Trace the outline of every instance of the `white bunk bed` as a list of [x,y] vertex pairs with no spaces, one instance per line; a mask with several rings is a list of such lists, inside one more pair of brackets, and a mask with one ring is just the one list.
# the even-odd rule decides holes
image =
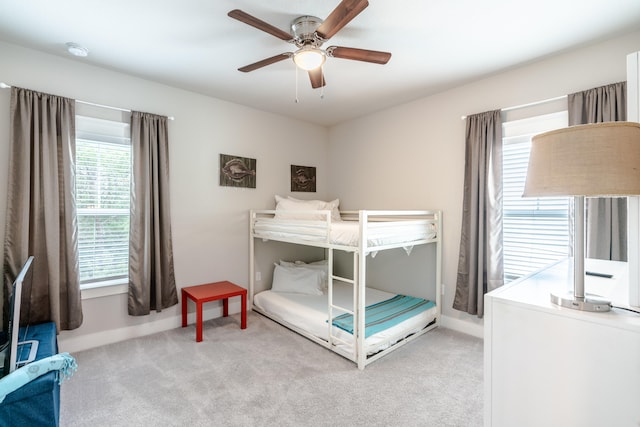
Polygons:
[[[441,308],[441,253],[442,215],[440,211],[349,211],[337,212],[337,202],[333,210],[299,210],[288,216],[280,210],[250,210],[250,264],[249,301],[252,309],[356,363],[359,370],[391,351],[409,342],[439,325]],[[435,245],[435,250],[429,251],[434,270],[429,281],[419,277],[420,286],[431,286],[428,294],[434,296],[427,301],[414,298],[412,303],[423,306],[416,315],[401,317],[401,321],[386,329],[372,331],[365,328],[365,315],[367,307],[394,298],[396,294],[367,287],[367,257],[374,257],[381,251],[403,248],[410,259],[414,246]],[[328,272],[325,291],[315,294],[266,290],[257,291],[256,286],[256,241],[273,241],[322,248]],[[352,272],[343,276],[334,274],[334,251],[342,251],[352,255]],[[352,325],[333,326],[328,320],[341,316],[351,317]],[[424,263],[429,261],[415,256],[411,262]],[[402,295],[396,298],[411,299]]]

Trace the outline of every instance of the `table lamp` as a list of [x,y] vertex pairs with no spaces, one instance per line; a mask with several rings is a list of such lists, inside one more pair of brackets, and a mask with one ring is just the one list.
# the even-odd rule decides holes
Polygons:
[[611,305],[609,301],[586,297],[584,283],[585,279],[584,260],[585,252],[584,197],[621,197],[640,194],[640,123],[630,122],[606,122],[602,123],[573,126],[540,134],[533,137],[525,186],[523,197],[574,196],[574,286],[573,293],[562,295],[551,294],[551,302],[557,305],[583,311],[600,312],[610,311]]

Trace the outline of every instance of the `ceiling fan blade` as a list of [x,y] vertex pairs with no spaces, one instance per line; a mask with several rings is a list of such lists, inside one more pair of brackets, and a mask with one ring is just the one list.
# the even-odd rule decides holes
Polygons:
[[245,66],[237,69],[240,71],[243,72],[249,72],[280,61],[290,58],[291,54],[289,53],[284,53],[268,58],[262,60]]
[[312,88],[314,89],[319,88],[326,85],[326,81],[323,74],[322,67],[319,67],[313,70],[309,70],[308,72],[311,83]]
[[322,39],[327,40],[337,33],[342,28],[366,8],[369,4],[367,0],[343,0],[331,13],[317,29],[316,32]]
[[385,52],[362,49],[336,46],[332,46],[326,49],[326,55],[337,58],[354,60],[367,62],[381,64],[386,64],[391,57],[391,53]]
[[285,41],[290,41],[294,38],[289,33],[282,30],[243,11],[238,9],[234,9],[228,13],[228,16],[268,33]]

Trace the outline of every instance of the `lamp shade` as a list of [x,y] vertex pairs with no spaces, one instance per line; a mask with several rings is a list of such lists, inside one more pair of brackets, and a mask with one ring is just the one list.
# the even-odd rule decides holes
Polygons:
[[595,124],[579,125],[540,134],[533,137],[524,192],[523,197],[552,196],[619,196],[640,194],[640,123],[624,122],[605,122]]

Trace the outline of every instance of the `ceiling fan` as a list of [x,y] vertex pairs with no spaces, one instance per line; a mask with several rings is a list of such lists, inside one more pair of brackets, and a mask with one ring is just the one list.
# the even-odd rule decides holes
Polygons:
[[366,8],[369,4],[367,0],[342,0],[325,20],[312,16],[302,16],[293,20],[291,26],[291,33],[286,32],[239,9],[231,10],[227,15],[233,18],[295,45],[299,49],[294,52],[285,52],[239,68],[240,72],[249,72],[291,57],[298,67],[308,72],[312,88],[317,88],[327,85],[321,67],[327,57],[332,57],[381,64],[387,64],[392,53],[347,47],[331,46],[325,49],[321,49],[322,45]]

